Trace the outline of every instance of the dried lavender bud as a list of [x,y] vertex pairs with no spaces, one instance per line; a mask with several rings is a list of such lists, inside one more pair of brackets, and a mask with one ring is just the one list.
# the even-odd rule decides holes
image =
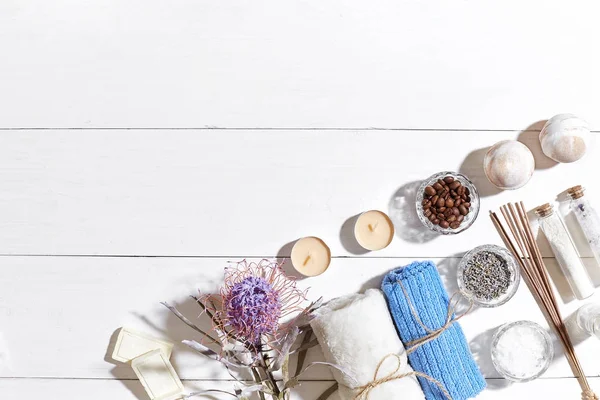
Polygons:
[[463,280],[466,288],[475,298],[485,301],[495,300],[507,292],[510,284],[512,274],[506,261],[498,255],[489,251],[483,251],[474,255],[467,263],[463,273]]

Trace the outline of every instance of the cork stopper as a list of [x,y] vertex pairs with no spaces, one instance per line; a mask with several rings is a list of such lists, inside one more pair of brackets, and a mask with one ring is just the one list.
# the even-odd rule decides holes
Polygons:
[[572,199],[576,199],[580,198],[584,196],[584,188],[580,185],[578,185],[567,189],[567,193],[570,197]]
[[535,209],[535,212],[538,217],[545,217],[549,216],[553,214],[553,207],[549,203],[545,203]]

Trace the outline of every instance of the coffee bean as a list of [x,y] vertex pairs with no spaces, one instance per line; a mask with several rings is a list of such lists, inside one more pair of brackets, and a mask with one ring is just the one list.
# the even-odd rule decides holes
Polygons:
[[450,184],[449,183],[449,187],[451,190],[455,190],[458,189],[461,185],[462,184],[458,181],[455,181]]
[[422,210],[423,216],[427,218],[434,224],[438,225],[444,229],[450,228],[455,229],[459,227],[464,220],[465,216],[469,213],[470,201],[470,190],[453,176],[446,176],[438,180],[431,185],[426,186],[423,193]]

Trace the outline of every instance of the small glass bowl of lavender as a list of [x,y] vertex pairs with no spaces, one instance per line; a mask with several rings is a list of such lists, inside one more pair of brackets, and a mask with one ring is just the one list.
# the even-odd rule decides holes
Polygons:
[[492,339],[491,350],[491,360],[495,368],[501,376],[511,381],[523,383],[533,380],[541,376],[549,367],[554,355],[554,349],[552,339],[547,331],[538,324],[533,322],[524,320],[505,324],[496,331]]
[[520,275],[516,260],[508,250],[499,246],[489,244],[476,247],[464,255],[458,266],[457,273],[458,287],[463,295],[473,300],[474,304],[484,307],[496,307],[506,303],[513,297],[519,287]]
[[417,192],[416,201],[416,209],[418,217],[424,226],[437,233],[444,235],[457,234],[467,229],[475,222],[479,212],[479,195],[475,186],[466,176],[456,172],[445,171],[432,175],[423,181]]

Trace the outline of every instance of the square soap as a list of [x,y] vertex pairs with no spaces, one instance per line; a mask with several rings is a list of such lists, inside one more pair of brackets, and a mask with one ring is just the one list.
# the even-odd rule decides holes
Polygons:
[[180,379],[168,359],[161,350],[155,350],[136,358],[132,362],[132,368],[147,392],[151,400],[172,400],[181,399],[184,393],[184,389]]
[[163,340],[155,338],[149,335],[121,327],[112,356],[114,360],[122,362],[129,362],[135,358],[154,350],[161,350],[168,360],[171,355],[173,347],[173,343]]

